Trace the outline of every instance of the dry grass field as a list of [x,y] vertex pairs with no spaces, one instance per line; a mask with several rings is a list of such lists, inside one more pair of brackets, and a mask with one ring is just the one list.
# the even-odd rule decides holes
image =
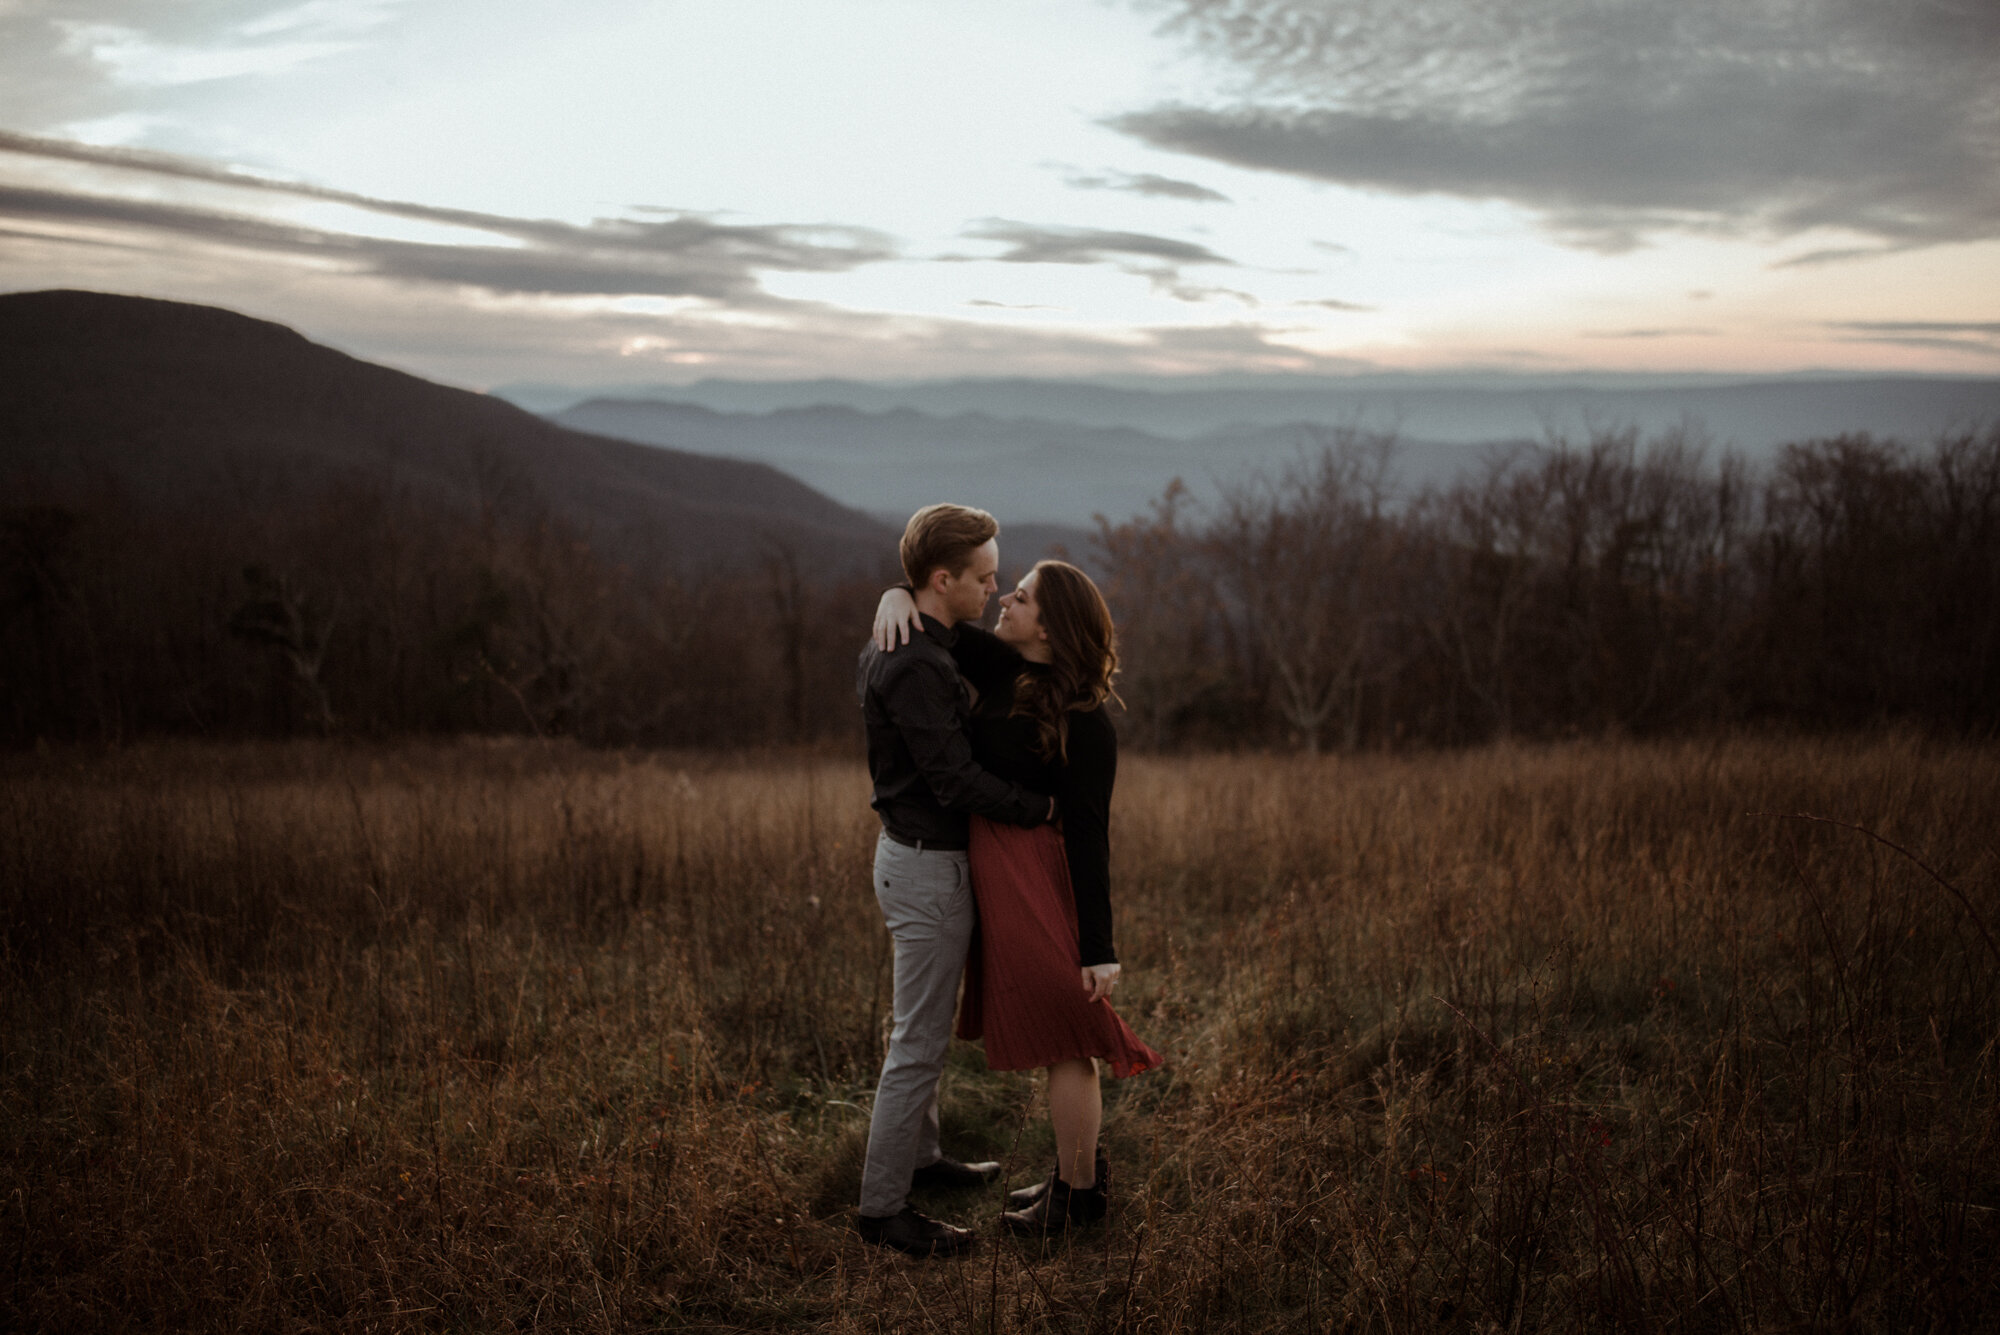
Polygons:
[[[915,1264],[860,1245],[849,1219],[888,990],[887,941],[867,886],[874,827],[855,759],[617,755],[552,745],[147,747],[0,758],[0,1325],[16,1330],[1640,1331],[1911,1330],[1990,1327],[2000,1306],[2000,752],[1895,738],[1507,748],[1403,758],[1128,757],[1113,818],[1124,1012],[1172,1065],[1106,1091],[1115,1215],[1103,1230],[1045,1250],[998,1235],[999,1188],[926,1202],[985,1233],[969,1260]],[[948,1144],[1030,1181],[1052,1154],[1031,1077],[986,1073],[977,1048],[959,1045],[945,1081]]]

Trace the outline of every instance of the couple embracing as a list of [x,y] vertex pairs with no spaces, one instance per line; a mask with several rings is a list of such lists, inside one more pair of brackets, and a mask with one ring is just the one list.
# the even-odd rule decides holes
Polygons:
[[1117,741],[1105,711],[1117,662],[1112,621],[1095,584],[1066,562],[1041,561],[1003,598],[995,632],[975,626],[997,586],[999,525],[982,510],[934,504],[911,517],[899,550],[908,585],[885,593],[859,673],[875,808],[883,824],[874,862],[874,888],[894,943],[893,1030],[874,1102],[861,1191],[859,1227],[863,1239],[918,1256],[948,1255],[972,1245],[974,1233],[925,1216],[907,1202],[912,1186],[971,1186],[994,1180],[999,1163],[962,1163],[944,1154],[938,1138],[937,1091],[963,977],[957,1034],[982,1039],[993,1069],[1045,1068],[1058,1163],[1044,1181],[1011,1193],[1003,1222],[1013,1231],[1044,1235],[1103,1218],[1108,1204],[1097,1059],[1121,1077],[1154,1068],[1163,1059],[1136,1037],[1109,1004],[1119,971],[1110,930],[1108,821]]

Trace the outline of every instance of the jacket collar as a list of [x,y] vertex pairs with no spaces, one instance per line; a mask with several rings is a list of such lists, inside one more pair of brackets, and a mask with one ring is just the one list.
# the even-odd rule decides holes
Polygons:
[[924,634],[942,648],[949,650],[954,646],[957,636],[956,628],[948,626],[927,614],[920,614]]

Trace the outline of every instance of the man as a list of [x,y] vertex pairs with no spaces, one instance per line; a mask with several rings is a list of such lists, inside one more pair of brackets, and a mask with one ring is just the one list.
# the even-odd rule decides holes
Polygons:
[[975,919],[967,856],[969,812],[1027,827],[1054,819],[1054,801],[987,773],[973,761],[966,730],[971,705],[950,653],[959,621],[977,621],[998,584],[998,524],[984,511],[941,503],[913,514],[900,543],[900,557],[924,625],[908,646],[886,655],[870,644],[862,653],[858,676],[874,795],[872,804],[883,822],[874,864],[874,889],[894,942],[893,1030],[873,1105],[858,1221],[863,1239],[918,1256],[950,1255],[972,1245],[973,1233],[925,1216],[906,1202],[912,1185],[970,1186],[997,1177],[998,1163],[963,1164],[942,1155],[938,1134],[937,1089],[950,1039],[954,1007]]

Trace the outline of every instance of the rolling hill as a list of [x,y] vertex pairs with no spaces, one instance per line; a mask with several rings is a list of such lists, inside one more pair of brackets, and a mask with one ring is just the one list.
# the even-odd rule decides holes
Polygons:
[[293,494],[342,479],[365,479],[462,512],[501,502],[539,507],[573,525],[606,555],[623,562],[688,571],[741,565],[779,544],[815,571],[874,570],[894,547],[894,531],[768,465],[632,443],[559,426],[494,397],[436,384],[319,346],[283,326],[204,306],[78,291],[44,291],[0,296],[0,475],[54,495],[107,486],[143,503],[196,514],[213,505],[253,507],[270,494]]

